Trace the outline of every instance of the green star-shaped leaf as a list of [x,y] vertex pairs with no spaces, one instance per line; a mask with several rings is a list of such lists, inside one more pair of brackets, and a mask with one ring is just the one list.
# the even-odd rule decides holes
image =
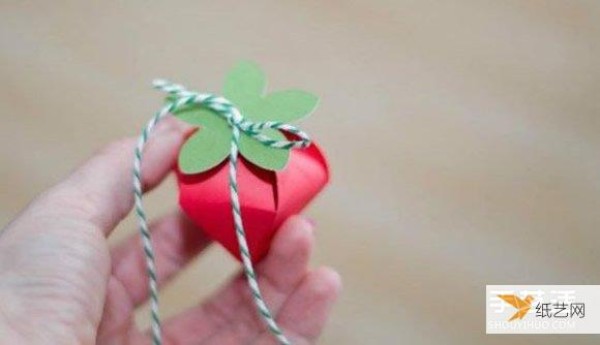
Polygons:
[[[290,90],[275,92],[262,97],[267,82],[264,75],[257,65],[251,62],[240,62],[227,75],[222,94],[235,105],[246,119],[257,122],[264,121],[271,121],[290,122],[307,116],[313,111],[317,104],[319,98],[309,93],[298,90]],[[182,120],[194,125],[201,127],[183,146],[179,158],[179,165],[183,172],[191,174],[207,170],[217,165],[226,158],[230,150],[231,130],[225,120],[211,110],[195,105],[190,105],[175,111],[175,115]],[[241,133],[240,152],[246,159],[260,167],[269,170],[282,170],[286,165],[289,158],[289,150],[273,148],[265,146],[245,133]],[[262,134],[274,140],[286,140],[285,136],[278,130],[265,129]]]

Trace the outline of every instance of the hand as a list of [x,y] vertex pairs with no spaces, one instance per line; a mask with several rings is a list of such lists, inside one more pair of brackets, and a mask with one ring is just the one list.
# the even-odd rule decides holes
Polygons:
[[[130,211],[133,205],[131,174],[134,139],[128,139],[110,145],[75,171],[66,179],[37,198],[0,233],[0,344],[146,344],[150,342],[148,333],[136,329],[133,311],[148,298],[147,281],[143,255],[137,235],[111,250],[106,239],[115,227]],[[321,332],[341,285],[338,274],[328,268],[308,269],[308,263],[314,242],[311,223],[300,217],[292,217],[278,232],[268,256],[256,267],[262,292],[269,306],[286,334],[294,344],[313,344]],[[276,344],[258,317],[243,276],[238,274],[208,300],[163,322],[163,344]],[[210,243],[209,239],[183,216],[176,212],[155,222],[152,228],[160,284],[167,282]],[[185,129],[174,120],[167,119],[158,126],[148,147],[143,164],[145,191],[157,186],[170,171],[176,159],[177,152],[185,137]]]

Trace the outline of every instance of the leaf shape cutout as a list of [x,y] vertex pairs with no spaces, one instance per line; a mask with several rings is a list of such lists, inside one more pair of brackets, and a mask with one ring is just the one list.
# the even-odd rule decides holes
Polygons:
[[[288,149],[284,149],[272,148],[264,145],[246,134],[242,134],[240,141],[240,153],[248,160],[254,164],[264,169],[275,171],[282,170],[287,164],[290,153]],[[266,129],[261,133],[272,139],[277,140],[286,140],[286,137],[279,131],[275,129]]]
[[178,159],[179,168],[183,173],[192,174],[203,172],[214,167],[223,161],[228,156],[230,149],[230,140],[225,140],[221,137],[215,136],[211,130],[199,129],[196,133],[191,136],[183,145],[180,151]]
[[240,111],[245,111],[247,106],[261,97],[266,85],[266,79],[264,74],[258,65],[252,62],[246,61],[242,61],[235,66],[227,75],[224,83],[223,92],[224,97],[230,101],[240,109]]
[[[272,121],[291,122],[306,117],[314,110],[318,103],[318,97],[310,93],[299,90],[287,90],[272,93],[262,98],[266,83],[265,75],[256,63],[245,61],[239,63],[227,74],[223,90],[223,95],[236,106],[247,119],[254,121]],[[202,128],[185,143],[180,152],[180,169],[185,173],[195,173],[207,170],[221,162],[229,154],[231,137],[231,129],[225,120],[213,111],[198,105],[185,106],[174,112],[179,119]],[[247,160],[264,169],[271,170],[280,170],[286,167],[290,153],[288,149],[279,149],[267,147],[249,136],[242,133],[240,141],[240,152]],[[274,129],[269,129],[262,132],[274,140],[286,140],[285,136],[279,131]],[[176,98],[172,95],[167,97],[167,101],[172,101]]]
[[300,90],[287,90],[270,93],[259,102],[254,103],[247,111],[250,118],[254,121],[279,121],[289,123],[303,118],[309,115],[316,107],[319,101],[318,97],[310,93]]
[[227,140],[231,140],[231,130],[227,121],[211,110],[198,106],[197,106],[179,111],[177,111],[176,116],[179,119],[192,125],[201,127],[212,132],[213,135]]

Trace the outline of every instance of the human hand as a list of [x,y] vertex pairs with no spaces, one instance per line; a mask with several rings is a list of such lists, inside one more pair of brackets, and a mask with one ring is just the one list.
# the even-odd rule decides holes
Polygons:
[[[131,168],[135,139],[126,139],[110,145],[75,171],[65,180],[38,197],[0,233],[0,344],[146,344],[150,342],[148,333],[137,329],[134,320],[134,310],[148,298],[145,262],[137,235],[114,248],[109,248],[107,237],[132,208]],[[278,323],[294,344],[313,344],[321,332],[341,287],[339,275],[329,268],[308,269],[308,263],[313,247],[312,224],[301,217],[293,217],[286,222],[277,234],[267,257],[256,267],[262,292]],[[258,317],[244,278],[240,273],[207,300],[163,322],[163,344],[272,344],[276,343]],[[181,214],[176,212],[155,222],[152,229],[160,285],[168,282],[194,257],[210,244],[210,240]],[[158,185],[170,171],[176,160],[177,152],[185,137],[185,129],[176,121],[167,118],[157,128],[144,157],[144,190],[149,190]]]

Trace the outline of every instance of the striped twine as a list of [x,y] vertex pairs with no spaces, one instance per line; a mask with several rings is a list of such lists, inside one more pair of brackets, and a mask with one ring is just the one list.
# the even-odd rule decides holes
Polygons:
[[[275,121],[253,122],[245,119],[237,108],[225,98],[211,94],[199,93],[186,90],[183,86],[163,80],[155,80],[152,85],[157,89],[167,93],[175,98],[160,109],[148,123],[139,138],[135,150],[133,173],[133,187],[135,203],[135,210],[139,223],[139,229],[146,261],[146,266],[149,284],[152,344],[161,345],[161,326],[159,312],[158,287],[154,252],[147,220],[142,201],[142,176],[141,163],[143,156],[143,151],[150,134],[158,122],[166,116],[186,105],[197,104],[212,110],[227,121],[232,130],[231,150],[229,156],[229,179],[230,199],[235,230],[246,278],[259,315],[263,320],[270,331],[280,344],[285,345],[291,344],[277,324],[262,296],[252,262],[245,234],[242,218],[238,190],[237,173],[240,137],[241,133],[245,133],[265,146],[281,149],[304,148],[310,146],[310,139],[306,133],[291,125]],[[299,140],[274,140],[262,134],[261,130],[268,129],[276,129],[293,134]]]

